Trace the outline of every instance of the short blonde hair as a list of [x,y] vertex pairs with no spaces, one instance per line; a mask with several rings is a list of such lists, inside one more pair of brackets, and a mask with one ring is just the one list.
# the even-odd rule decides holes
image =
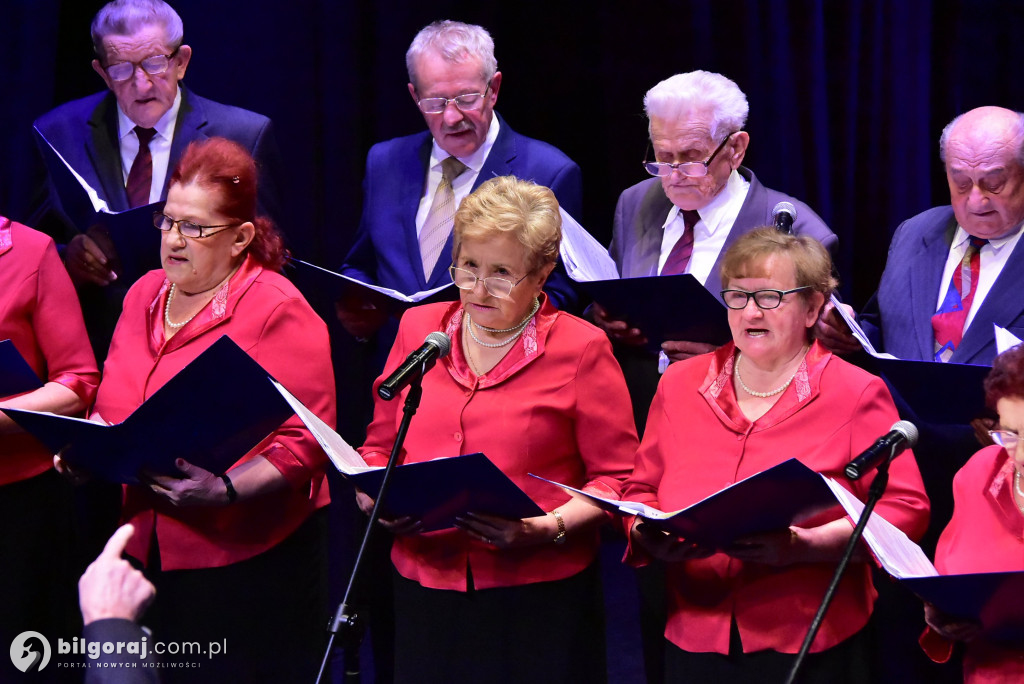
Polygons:
[[732,279],[748,277],[758,277],[765,274],[764,265],[770,256],[787,256],[794,266],[797,287],[808,286],[827,297],[839,284],[833,275],[831,258],[823,245],[814,238],[783,233],[771,226],[764,226],[744,234],[726,251],[721,268],[721,280],[725,288]]
[[549,188],[509,176],[491,178],[463,200],[454,217],[453,260],[457,259],[463,239],[488,239],[503,233],[510,233],[524,247],[529,274],[557,261],[561,236],[561,217],[557,200]]

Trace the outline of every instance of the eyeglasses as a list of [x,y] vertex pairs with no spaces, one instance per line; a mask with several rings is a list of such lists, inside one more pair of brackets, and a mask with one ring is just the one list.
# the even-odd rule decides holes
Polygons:
[[719,292],[726,306],[737,311],[745,308],[752,297],[757,307],[761,309],[774,309],[779,307],[785,295],[811,289],[811,286],[803,286],[788,290],[764,289],[751,292],[737,289],[726,289]]
[[131,78],[135,71],[136,67],[140,67],[149,75],[158,75],[163,73],[168,69],[170,62],[178,52],[178,47],[172,53],[165,55],[154,55],[137,62],[128,61],[115,63],[105,67],[105,71],[114,82],[123,82]]
[[706,160],[697,162],[687,162],[673,163],[654,161],[643,161],[644,168],[650,175],[658,177],[670,176],[672,172],[677,170],[685,176],[696,177],[702,177],[707,175],[708,167],[733,135],[740,131],[734,131],[726,136],[721,143]]
[[417,105],[423,113],[430,114],[439,114],[445,111],[449,103],[454,103],[457,108],[462,112],[474,111],[481,108],[484,102],[485,97],[490,88],[489,84],[483,93],[469,93],[450,98],[438,97],[424,98],[417,101]]
[[[240,225],[239,223],[212,225],[202,225],[191,221],[174,219],[160,212],[154,212],[153,217],[153,222],[154,226],[164,232],[168,232],[176,226],[179,234],[183,237],[193,239],[200,239],[210,237],[228,228]],[[214,228],[221,229],[210,232]]]
[[504,299],[510,298],[512,289],[528,276],[525,276],[514,282],[507,279],[495,276],[480,278],[475,274],[468,270],[453,266],[449,268],[450,275],[454,284],[461,290],[474,290],[478,281],[483,282],[486,291],[492,296]]
[[990,430],[988,433],[996,444],[1003,447],[1009,452],[1015,451],[1021,441],[1021,436],[1015,432],[1007,430]]

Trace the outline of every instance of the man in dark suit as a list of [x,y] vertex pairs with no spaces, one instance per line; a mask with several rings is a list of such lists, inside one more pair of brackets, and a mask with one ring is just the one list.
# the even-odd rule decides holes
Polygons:
[[[277,193],[280,165],[270,120],[260,115],[199,97],[180,85],[191,59],[191,48],[184,44],[181,17],[162,0],[116,0],[103,7],[93,20],[91,31],[96,56],[91,65],[110,90],[65,104],[40,117],[35,123],[41,154],[49,160],[46,176],[58,162],[48,147],[52,147],[115,213],[165,199],[167,180],[188,143],[217,135],[231,139],[248,148],[261,167],[260,198],[264,210],[276,219],[280,213]],[[54,237],[62,245],[65,262],[83,300],[87,324],[98,358],[104,357],[123,296],[131,283],[117,280],[124,273],[136,277],[149,268],[159,268],[158,239],[153,239],[153,257],[144,264],[124,263],[140,257],[117,253],[106,232],[89,225],[91,207],[76,206],[76,198],[60,196],[51,177],[45,178],[28,222]],[[137,229],[155,232],[147,218]]]
[[[722,287],[718,270],[726,249],[742,235],[759,226],[773,224],[772,211],[781,200],[792,203],[796,210],[793,233],[812,236],[833,251],[838,239],[805,203],[763,186],[749,169],[741,166],[750,138],[744,127],[748,112],[746,97],[734,82],[719,74],[698,71],[676,75],[656,85],[644,97],[654,158],[646,162],[647,171],[656,177],[638,183],[622,192],[616,209],[611,254],[623,278],[691,273],[717,298]],[[616,344],[616,351],[630,387],[638,429],[642,432],[661,372],[669,362],[712,350],[713,345],[683,340],[665,342],[661,359],[643,349],[644,332],[608,317],[599,305],[594,305],[594,317]],[[687,259],[679,261],[679,250],[684,249]]]
[[[357,237],[345,260],[344,273],[362,281],[411,294],[448,284],[452,244],[450,219],[441,229],[436,243],[424,255],[425,228],[439,222],[431,215],[436,196],[447,187],[452,191],[452,213],[462,199],[484,181],[495,176],[511,175],[552,188],[562,208],[572,216],[580,216],[582,203],[581,174],[578,166],[554,146],[517,134],[494,110],[502,80],[494,55],[493,40],[483,27],[441,20],[421,29],[407,52],[408,90],[424,117],[428,131],[377,143],[368,154],[364,184],[364,205]],[[355,337],[367,338],[386,322],[367,300],[346,298],[338,306],[339,319]],[[565,276],[555,273],[545,288],[556,305],[563,308],[576,300]],[[461,162],[458,174],[448,182],[441,165],[451,156]],[[384,330],[380,340],[385,354],[395,332]]]

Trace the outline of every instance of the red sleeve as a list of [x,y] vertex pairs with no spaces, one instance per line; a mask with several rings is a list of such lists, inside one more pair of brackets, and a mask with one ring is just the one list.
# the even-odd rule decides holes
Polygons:
[[[336,422],[336,405],[334,379],[329,342],[325,324],[302,299],[288,299],[278,305],[268,318],[260,336],[255,358],[268,372],[312,411],[329,425],[334,426]],[[303,485],[325,468],[326,456],[316,440],[297,416],[293,415],[258,447],[258,452],[266,458],[295,486]]]
[[46,360],[48,381],[59,383],[69,388],[88,406],[92,404],[99,384],[99,374],[86,331],[77,294],[51,240],[49,240],[40,262],[37,283],[37,305],[33,315],[33,325],[40,348]]

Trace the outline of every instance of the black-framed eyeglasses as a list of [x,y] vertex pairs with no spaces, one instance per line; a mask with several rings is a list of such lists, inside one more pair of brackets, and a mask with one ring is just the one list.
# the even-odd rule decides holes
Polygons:
[[[670,176],[672,172],[678,170],[682,175],[693,177],[702,177],[707,175],[709,166],[725,146],[732,136],[740,131],[735,131],[728,134],[705,161],[672,163],[655,161],[643,161],[644,169],[651,175],[658,177]],[[648,145],[648,154],[650,151],[650,145]]]
[[[174,219],[160,212],[153,212],[153,223],[155,227],[164,232],[168,232],[176,226],[179,234],[183,237],[193,239],[200,239],[210,237],[229,228],[240,225],[240,223],[213,225],[202,225],[191,221]],[[211,231],[211,229],[220,229]]]
[[179,51],[180,45],[167,55],[154,55],[137,62],[120,62],[106,66],[104,70],[111,79],[116,82],[124,82],[131,78],[137,67],[141,67],[148,75],[158,75],[164,73],[168,69],[170,62]]
[[990,430],[988,433],[996,444],[1005,448],[1008,452],[1012,452],[1016,450],[1021,441],[1021,437],[1017,432],[1001,429],[999,430]]
[[423,98],[417,101],[417,105],[422,112],[428,114],[439,114],[445,111],[449,103],[454,103],[457,108],[463,112],[475,111],[481,108],[484,102],[486,95],[490,88],[489,83],[483,92],[461,94],[452,98],[437,97]]
[[482,278],[470,271],[453,265],[448,269],[453,282],[461,290],[474,290],[478,281],[483,282],[486,291],[492,296],[504,299],[510,298],[512,289],[525,279],[525,275],[514,282],[505,278],[494,276]]
[[813,286],[803,286],[787,290],[764,289],[751,292],[737,289],[725,289],[720,292],[723,301],[728,308],[736,310],[744,309],[752,297],[757,307],[761,309],[774,309],[779,307],[785,295],[811,289]]

